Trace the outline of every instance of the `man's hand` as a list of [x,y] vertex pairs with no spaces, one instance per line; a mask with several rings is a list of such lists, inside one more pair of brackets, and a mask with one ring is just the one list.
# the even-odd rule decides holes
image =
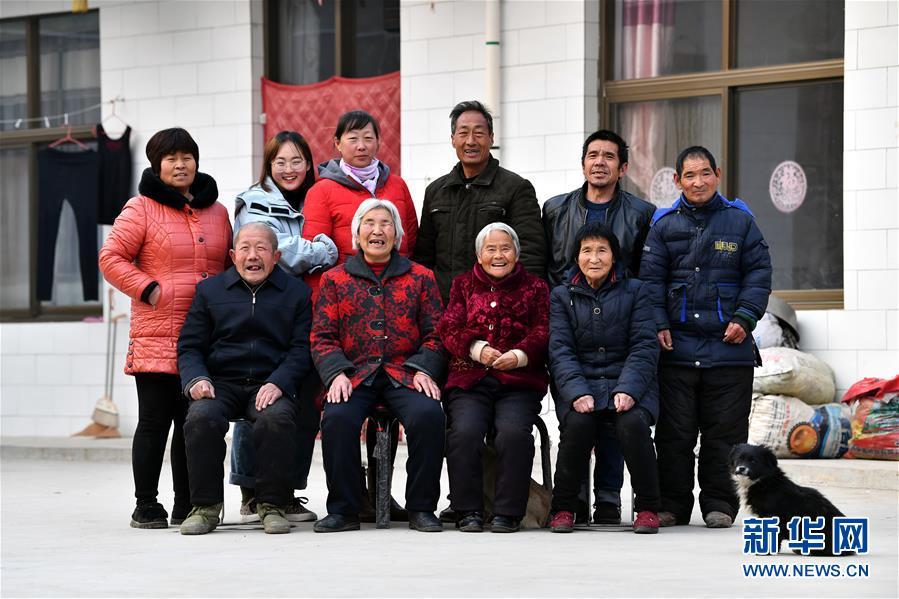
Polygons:
[[348,377],[341,372],[332,382],[326,396],[327,403],[339,403],[348,401],[353,391],[352,385]]
[[192,400],[209,399],[215,399],[215,394],[214,387],[210,381],[204,379],[199,381],[192,386],[189,391],[190,396]]
[[673,345],[670,331],[669,329],[665,329],[657,332],[657,338],[660,346],[663,351],[673,351]]
[[573,407],[576,412],[581,413],[589,413],[593,411],[594,407],[594,399],[592,395],[585,395],[580,397],[573,402]]
[[625,393],[617,393],[613,396],[616,412],[625,412],[631,409],[635,404],[634,399],[629,395]]
[[439,400],[441,395],[440,388],[432,378],[427,374],[419,370],[414,376],[413,381],[413,385],[416,390],[435,400]]
[[161,296],[161,288],[158,284],[150,293],[147,302],[155,308],[157,305]]
[[746,337],[746,331],[740,325],[735,322],[730,322],[727,327],[723,339],[724,343],[737,344],[742,343]]
[[488,367],[492,367],[497,359],[502,355],[500,351],[488,345],[482,348],[479,359],[480,363]]
[[255,398],[255,408],[260,411],[275,403],[283,394],[279,387],[273,383],[267,383],[261,386]]
[[519,363],[518,356],[510,350],[502,354],[493,362],[492,367],[493,368],[500,371],[511,370],[517,368]]

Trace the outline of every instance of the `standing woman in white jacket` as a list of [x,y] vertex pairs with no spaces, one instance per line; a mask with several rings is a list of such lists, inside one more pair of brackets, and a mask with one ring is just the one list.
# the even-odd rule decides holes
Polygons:
[[[302,238],[303,217],[302,211],[307,191],[315,182],[314,162],[308,143],[299,133],[292,131],[281,131],[266,143],[260,175],[256,183],[236,198],[234,233],[249,222],[263,222],[275,230],[281,255],[279,266],[296,277],[336,264],[338,253],[335,243],[327,236],[321,233],[311,241]],[[320,415],[313,400],[321,384],[314,369],[303,383],[298,395],[299,409],[297,454],[295,458],[294,489],[305,489],[313,455],[315,439],[319,429]],[[232,446],[230,483],[241,486],[242,499],[240,513],[242,522],[258,521],[255,498],[255,466],[256,462],[251,423],[242,421],[235,424]],[[294,498],[285,515],[290,520],[296,522],[317,520],[317,515],[305,508],[306,498],[298,496]]]

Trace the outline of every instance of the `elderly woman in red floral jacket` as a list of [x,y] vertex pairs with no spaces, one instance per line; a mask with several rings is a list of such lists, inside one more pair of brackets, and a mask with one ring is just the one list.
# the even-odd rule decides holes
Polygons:
[[406,430],[409,450],[407,466],[406,506],[410,529],[436,533],[443,529],[434,512],[438,501],[443,454],[445,421],[437,383],[445,368],[445,359],[434,329],[443,307],[433,273],[397,253],[404,234],[397,208],[389,200],[369,199],[360,204],[351,223],[353,244],[359,250],[343,264],[323,274],[310,337],[313,360],[328,391],[321,425],[324,463],[328,485],[327,516],[314,525],[315,532],[336,532],[359,529],[360,490],[359,475],[361,468],[359,436],[362,423],[374,404],[384,402],[396,414]]
[[475,239],[477,261],[472,270],[456,277],[452,283],[449,304],[438,325],[441,340],[452,356],[447,384],[445,405],[449,426],[447,438],[447,458],[452,506],[457,515],[457,527],[463,532],[481,532],[484,524],[482,459],[485,437],[489,430],[495,430],[494,444],[497,454],[493,532],[516,532],[525,513],[534,451],[533,426],[548,383],[546,367],[549,320],[549,289],[544,281],[526,271],[518,262],[521,247],[516,232],[508,225],[498,222],[485,226]]

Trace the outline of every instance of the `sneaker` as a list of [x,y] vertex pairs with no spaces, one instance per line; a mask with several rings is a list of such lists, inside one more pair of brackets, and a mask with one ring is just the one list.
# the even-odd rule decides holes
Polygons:
[[239,513],[241,523],[253,523],[260,522],[260,518],[257,512],[257,504],[254,497],[242,501]]
[[183,535],[199,535],[206,534],[213,531],[220,522],[219,515],[222,511],[223,507],[223,503],[212,504],[214,505],[200,506],[195,506],[180,526],[180,533]]
[[318,519],[318,516],[313,512],[304,507],[304,506],[308,501],[307,497],[293,497],[284,511],[284,515],[289,522],[303,522],[314,521]]
[[621,509],[619,505],[613,503],[603,502],[599,502],[593,514],[593,521],[595,524],[608,525],[619,525],[621,522]]
[[550,523],[550,528],[552,532],[561,533],[568,533],[573,532],[575,522],[573,512],[561,510],[554,514]]
[[659,522],[659,527],[670,527],[680,525],[684,523],[679,522],[676,515],[672,512],[668,511],[660,511],[657,515]]
[[637,514],[633,524],[633,529],[636,534],[654,534],[658,533],[660,524],[658,515],[654,512],[650,511],[642,511]]
[[728,528],[732,526],[733,522],[733,518],[727,514],[719,511],[711,511],[703,516],[705,523],[708,528]]
[[283,534],[290,533],[290,523],[285,516],[285,510],[272,504],[264,503],[258,505],[257,510],[258,515],[263,525],[264,532],[267,534]]
[[132,528],[147,529],[160,529],[168,527],[168,514],[161,504],[157,502],[151,502],[137,505],[132,513],[130,525]]

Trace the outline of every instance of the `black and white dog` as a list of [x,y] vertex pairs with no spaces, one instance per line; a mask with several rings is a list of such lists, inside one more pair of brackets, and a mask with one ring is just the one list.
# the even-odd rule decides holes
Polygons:
[[746,444],[734,445],[730,455],[731,474],[744,509],[760,517],[779,517],[780,543],[789,538],[788,524],[793,517],[824,517],[825,550],[811,550],[811,555],[833,555],[833,518],[844,515],[816,489],[800,486],[791,481],[779,467],[776,456],[768,447]]

